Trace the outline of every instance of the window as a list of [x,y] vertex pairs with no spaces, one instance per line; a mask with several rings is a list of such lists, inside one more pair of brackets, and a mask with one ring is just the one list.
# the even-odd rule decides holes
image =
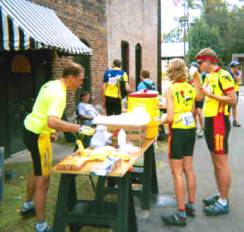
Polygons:
[[140,75],[142,67],[142,48],[140,44],[138,43],[135,48],[135,67],[136,83],[136,87],[139,84],[140,80]]
[[124,41],[122,41],[121,44],[121,57],[122,65],[122,69],[127,72],[128,76],[129,74],[129,46],[128,42]]

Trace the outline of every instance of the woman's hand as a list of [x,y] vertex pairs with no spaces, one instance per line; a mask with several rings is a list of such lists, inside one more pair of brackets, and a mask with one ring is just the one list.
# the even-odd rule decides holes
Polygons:
[[199,72],[197,70],[193,75],[194,84],[195,86],[199,86],[200,88],[201,84],[201,77]]

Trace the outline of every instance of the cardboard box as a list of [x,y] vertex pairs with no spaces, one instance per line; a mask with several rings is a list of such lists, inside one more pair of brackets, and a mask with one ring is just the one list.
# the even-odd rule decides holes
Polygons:
[[127,142],[131,142],[136,146],[141,148],[146,138],[146,126],[140,127],[127,126],[123,126],[117,125],[119,126],[112,125],[114,126],[107,126],[109,133],[110,131],[113,135],[112,139],[113,145],[117,146],[118,145],[117,136],[120,129],[124,129],[126,133],[127,137]]

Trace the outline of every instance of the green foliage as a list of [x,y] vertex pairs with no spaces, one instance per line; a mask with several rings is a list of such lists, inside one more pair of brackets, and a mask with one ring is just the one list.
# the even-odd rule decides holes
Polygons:
[[190,29],[189,34],[189,42],[188,61],[192,62],[197,52],[202,49],[207,47],[211,47],[213,49],[220,55],[223,48],[223,45],[218,28],[216,27],[211,27],[206,23],[204,19],[198,19],[192,26]]
[[222,64],[226,65],[230,62],[233,53],[243,53],[244,49],[244,41],[243,43],[244,31],[240,29],[244,19],[244,7],[240,8],[236,6],[231,8],[225,0],[193,0],[190,6],[192,8],[200,7],[202,11],[201,17],[196,21],[190,29],[189,36],[189,42],[190,48],[188,56],[190,62],[192,60],[197,51],[204,47],[211,47],[215,50],[222,60]]

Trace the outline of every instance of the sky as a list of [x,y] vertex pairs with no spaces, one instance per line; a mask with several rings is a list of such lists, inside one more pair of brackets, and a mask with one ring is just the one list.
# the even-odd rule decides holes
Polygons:
[[[183,7],[179,6],[180,7],[176,7],[173,2],[176,1],[181,1],[179,0],[161,0],[162,8],[162,32],[165,33],[169,32],[170,30],[175,28],[177,25],[177,21],[173,18],[182,16],[184,13]],[[193,20],[194,18],[199,16],[200,12],[199,10],[191,10],[190,13],[190,20]],[[228,3],[233,4],[239,4],[238,1],[239,0],[227,0]]]

